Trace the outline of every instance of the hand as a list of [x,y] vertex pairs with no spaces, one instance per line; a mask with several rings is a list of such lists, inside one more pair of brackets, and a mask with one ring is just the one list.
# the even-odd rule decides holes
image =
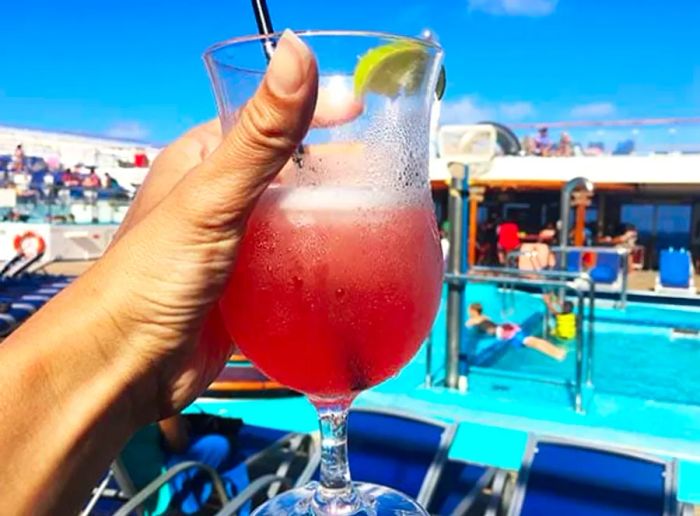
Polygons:
[[153,390],[157,410],[147,416],[152,420],[177,412],[203,391],[220,371],[231,351],[231,345],[220,323],[216,303],[226,281],[244,231],[247,217],[261,193],[289,159],[308,129],[316,103],[317,69],[314,57],[305,45],[289,33],[280,40],[266,76],[258,91],[239,115],[237,124],[223,140],[217,122],[210,122],[194,129],[162,152],[138,195],[113,246],[81,281],[100,282],[115,331],[125,337],[116,345],[129,346],[133,359],[129,368],[136,377],[146,377]]
[[[331,100],[322,89],[317,97],[317,73],[315,60],[307,48],[294,36],[285,36],[280,42],[266,79],[255,96],[237,116],[238,123],[224,140],[218,121],[210,121],[191,130],[163,151],[155,161],[108,253],[96,268],[114,276],[114,270],[124,271],[123,279],[114,278],[115,288],[128,297],[128,307],[118,306],[113,317],[121,333],[138,334],[136,350],[150,370],[159,373],[155,381],[159,410],[155,417],[162,417],[180,409],[205,389],[220,371],[231,352],[232,345],[220,317],[217,301],[234,260],[247,217],[259,195],[284,166],[291,167],[290,155],[296,150],[309,125],[324,127],[341,124],[360,115],[364,106],[353,98]],[[277,71],[290,82],[295,72],[299,74],[295,92],[283,93],[274,80]]]

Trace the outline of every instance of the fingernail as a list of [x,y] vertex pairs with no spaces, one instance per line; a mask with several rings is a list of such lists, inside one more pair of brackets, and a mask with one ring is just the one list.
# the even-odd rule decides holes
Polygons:
[[282,96],[290,95],[298,91],[305,81],[309,67],[311,56],[309,48],[291,31],[287,28],[278,42],[268,68],[267,75],[268,84],[274,94]]

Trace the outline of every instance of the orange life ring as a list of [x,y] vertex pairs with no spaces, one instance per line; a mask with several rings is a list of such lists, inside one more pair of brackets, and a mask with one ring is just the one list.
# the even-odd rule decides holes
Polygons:
[[[32,231],[27,231],[22,234],[18,235],[14,238],[14,249],[19,253],[25,256],[29,254],[33,256],[37,256],[44,253],[46,249],[46,243],[42,236]],[[35,242],[31,248],[27,246],[27,242]]]

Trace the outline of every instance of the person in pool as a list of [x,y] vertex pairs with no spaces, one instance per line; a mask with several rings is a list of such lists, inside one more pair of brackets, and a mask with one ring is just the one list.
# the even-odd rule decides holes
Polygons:
[[552,334],[556,339],[563,341],[569,341],[575,339],[577,334],[577,329],[576,316],[574,312],[574,306],[571,301],[565,300],[559,305],[555,298],[548,294],[544,294],[543,299],[548,309],[554,317],[555,325]]
[[535,350],[559,361],[563,361],[566,355],[567,351],[541,338],[533,336],[526,336],[520,326],[516,324],[510,323],[497,324],[483,314],[483,306],[479,303],[473,303],[469,305],[469,318],[465,326],[476,328],[479,332],[490,335],[494,335],[499,341],[507,343],[515,347],[519,347],[524,346]]

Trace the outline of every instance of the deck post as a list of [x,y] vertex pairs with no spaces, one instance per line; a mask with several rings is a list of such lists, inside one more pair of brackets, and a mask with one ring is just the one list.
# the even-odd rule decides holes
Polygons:
[[580,247],[585,245],[585,225],[586,209],[590,204],[590,193],[585,191],[577,191],[573,193],[574,201],[574,205],[576,208],[574,238],[574,246]]
[[[459,275],[465,272],[466,229],[465,220],[468,191],[468,164],[454,162],[449,164],[449,168],[451,176],[448,201],[448,209],[450,249],[447,267],[447,273]],[[447,319],[446,385],[450,388],[461,388],[466,391],[466,376],[460,380],[460,355],[464,322],[464,302],[465,282],[448,282]]]
[[471,267],[475,265],[476,261],[477,227],[478,223],[478,204],[484,200],[485,187],[479,186],[471,186],[469,189],[469,220],[468,249],[468,266]]

